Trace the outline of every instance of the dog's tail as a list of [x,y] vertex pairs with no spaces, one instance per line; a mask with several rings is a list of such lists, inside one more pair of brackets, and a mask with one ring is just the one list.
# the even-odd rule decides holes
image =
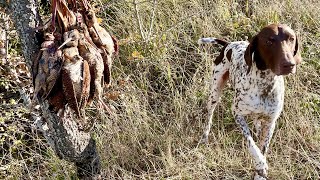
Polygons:
[[205,43],[219,44],[223,46],[227,45],[228,44],[230,43],[226,41],[225,40],[211,37],[206,37],[208,38],[201,38],[198,40],[198,44],[207,44]]

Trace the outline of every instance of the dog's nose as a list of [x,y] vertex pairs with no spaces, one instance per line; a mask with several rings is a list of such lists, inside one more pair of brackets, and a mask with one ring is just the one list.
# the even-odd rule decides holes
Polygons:
[[293,68],[295,65],[296,64],[290,61],[289,61],[287,62],[282,66],[285,68]]

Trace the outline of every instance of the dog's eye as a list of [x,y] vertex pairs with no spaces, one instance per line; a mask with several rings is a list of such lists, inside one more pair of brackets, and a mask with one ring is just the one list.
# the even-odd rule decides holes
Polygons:
[[294,37],[289,37],[289,41],[293,42],[295,39]]
[[266,42],[267,45],[272,45],[274,43],[275,39],[274,37],[269,37]]

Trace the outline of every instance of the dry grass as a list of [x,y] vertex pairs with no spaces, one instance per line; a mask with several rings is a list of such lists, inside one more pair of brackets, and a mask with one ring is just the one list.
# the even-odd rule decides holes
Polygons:
[[[105,116],[97,123],[93,133],[97,141],[103,162],[103,175],[108,179],[118,178],[125,179],[251,179],[253,171],[252,160],[246,149],[245,142],[233,120],[230,110],[232,90],[225,91],[222,102],[216,110],[209,145],[195,148],[201,135],[206,119],[205,105],[208,94],[208,84],[213,58],[219,50],[215,47],[200,48],[196,43],[199,37],[224,37],[230,40],[244,40],[251,37],[262,27],[270,23],[279,22],[289,24],[299,35],[301,40],[302,54],[304,61],[300,66],[297,74],[286,77],[286,93],[284,110],[278,122],[268,155],[270,179],[320,179],[320,65],[318,60],[320,56],[320,10],[320,2],[311,0],[255,1],[246,8],[246,1],[219,1],[191,0],[137,1],[137,6],[131,1],[101,1],[100,11],[107,28],[120,39],[120,56],[115,60],[113,88],[105,93],[116,92],[121,96],[108,101],[117,109],[114,116]],[[50,154],[42,157],[45,164],[41,173],[34,170],[26,176],[20,174],[14,169],[10,172],[13,177],[20,178],[61,177],[71,179],[75,170],[67,163]]]

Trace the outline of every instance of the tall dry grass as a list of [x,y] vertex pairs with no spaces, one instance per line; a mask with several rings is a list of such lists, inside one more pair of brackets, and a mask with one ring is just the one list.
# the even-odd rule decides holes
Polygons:
[[[113,86],[104,94],[114,100],[107,100],[117,110],[113,116],[104,115],[95,126],[93,134],[97,141],[103,164],[103,176],[108,179],[251,179],[253,172],[252,161],[240,132],[234,121],[230,111],[233,91],[227,87],[221,102],[215,113],[209,146],[196,147],[206,121],[206,111],[205,106],[208,93],[211,65],[220,48],[211,46],[201,47],[197,45],[197,38],[209,36],[222,37],[231,41],[249,39],[261,28],[270,23],[287,23],[298,33],[304,62],[299,66],[297,74],[286,76],[286,90],[284,110],[278,122],[268,155],[269,167],[269,175],[271,179],[320,179],[320,173],[320,67],[319,60],[320,56],[320,2],[311,0],[286,0],[282,1],[270,0],[241,1],[207,0],[150,0],[114,1],[97,1],[104,25],[120,40],[120,52],[113,68]],[[45,165],[40,173],[32,168],[27,176],[11,171],[13,177],[39,178],[45,176],[50,179],[63,178],[72,179],[75,170],[69,164],[49,153],[44,159]]]

